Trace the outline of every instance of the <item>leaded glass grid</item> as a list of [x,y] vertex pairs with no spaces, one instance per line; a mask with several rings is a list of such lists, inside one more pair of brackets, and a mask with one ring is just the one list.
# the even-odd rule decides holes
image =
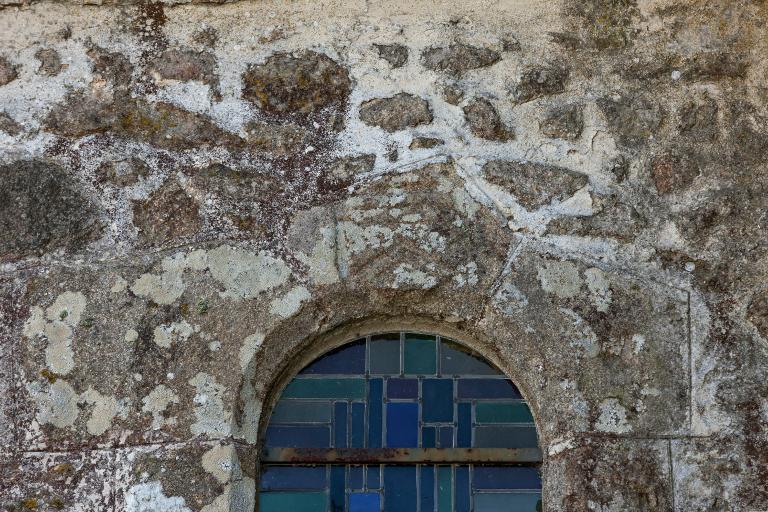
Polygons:
[[298,512],[449,512],[532,511],[541,510],[541,480],[538,465],[541,459],[533,417],[527,404],[512,381],[475,352],[452,340],[431,334],[400,332],[367,336],[330,351],[307,366],[287,385],[272,412],[265,436],[259,505],[261,512],[285,511]]

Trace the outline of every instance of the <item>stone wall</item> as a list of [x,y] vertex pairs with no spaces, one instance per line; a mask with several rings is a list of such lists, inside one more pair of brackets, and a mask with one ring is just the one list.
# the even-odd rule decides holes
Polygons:
[[425,329],[453,336],[475,347],[514,378],[534,409],[544,453],[544,502],[546,511],[768,511],[768,83],[768,4],[760,0],[652,0],[276,1],[131,3],[0,0],[0,213],[0,508],[11,511],[251,511],[254,505],[259,432],[274,394],[299,361],[353,336],[385,327]]

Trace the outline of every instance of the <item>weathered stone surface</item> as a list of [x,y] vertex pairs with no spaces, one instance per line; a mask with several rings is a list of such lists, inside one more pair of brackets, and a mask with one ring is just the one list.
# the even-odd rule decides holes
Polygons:
[[51,48],[42,48],[35,53],[35,58],[40,61],[40,65],[37,71],[40,74],[46,76],[56,76],[61,72],[62,66],[61,59],[57,51]]
[[750,302],[747,309],[747,316],[749,320],[755,327],[763,338],[768,339],[768,293],[764,290],[760,290]]
[[409,146],[409,149],[413,150],[420,149],[430,149],[444,144],[444,140],[438,138],[428,137],[414,137]]
[[631,45],[638,30],[633,25],[634,19],[640,15],[636,0],[569,0],[566,4],[565,13],[574,17],[573,27],[578,39],[578,46],[584,46],[600,50],[620,49]]
[[472,133],[476,136],[485,139],[501,142],[505,142],[514,138],[514,132],[503,123],[496,109],[489,100],[482,98],[476,98],[469,102],[463,109],[466,120]]
[[651,173],[657,191],[662,194],[666,194],[679,192],[689,186],[700,172],[698,166],[683,155],[672,153],[665,153],[654,158],[651,163]]
[[385,98],[378,98],[366,101],[360,107],[360,119],[365,123],[372,126],[377,126],[389,132],[394,132],[421,125],[431,123],[433,118],[429,104],[427,100],[411,94],[401,92],[394,96]]
[[[91,200],[85,195],[76,182],[59,167],[44,161],[21,161],[0,166],[0,259],[12,260],[28,256],[39,255],[59,249],[78,251],[84,249],[87,243],[99,236],[101,226],[97,209]],[[41,203],[47,208],[40,208]]]
[[513,194],[521,205],[527,209],[532,210],[548,204],[554,199],[562,202],[587,184],[587,177],[581,174],[570,171],[566,169],[538,164],[512,161],[493,161],[486,164],[483,168],[483,176],[489,182],[499,186]]
[[263,151],[273,156],[282,157],[287,157],[301,153],[309,145],[310,135],[306,129],[296,124],[290,123],[274,123],[252,122],[247,125],[246,129],[248,142],[256,151]]
[[22,126],[18,123],[8,114],[4,112],[0,112],[0,131],[4,132],[12,136],[18,135],[22,130]]
[[175,180],[171,180],[145,200],[135,204],[133,210],[133,220],[138,232],[141,245],[161,246],[170,241],[195,235],[200,229],[199,205]]
[[583,109],[579,104],[569,104],[550,110],[540,124],[541,132],[548,137],[569,140],[575,140],[579,138],[584,128]]
[[407,62],[409,55],[409,51],[406,46],[399,44],[376,44],[375,47],[380,57],[385,60],[394,68],[402,67]]
[[697,141],[711,141],[717,138],[719,132],[718,127],[718,115],[719,109],[716,102],[710,98],[705,98],[700,102],[691,102],[687,104],[681,109],[680,116],[679,131]]
[[96,183],[108,183],[117,187],[126,187],[135,185],[142,179],[146,179],[150,172],[145,163],[137,158],[127,158],[129,159],[118,161],[108,161],[103,163],[96,171]]
[[464,97],[464,93],[458,86],[452,85],[447,85],[442,89],[443,97],[445,101],[452,105],[459,105]]
[[557,94],[564,91],[571,71],[565,66],[558,64],[547,64],[549,65],[539,66],[523,71],[519,79],[513,86],[511,93],[511,97],[514,103],[522,103],[530,101],[543,96],[547,96]]
[[427,68],[436,71],[444,72],[449,75],[459,77],[469,71],[490,66],[497,62],[502,58],[496,50],[464,44],[453,44],[446,47],[434,47],[426,49],[422,53],[422,64]]
[[649,137],[653,136],[662,124],[663,114],[659,107],[649,100],[639,95],[632,95],[628,97],[621,97],[617,99],[605,98],[598,100],[597,105],[601,110],[611,130],[616,136],[620,143],[628,147],[634,147],[645,144]]
[[243,97],[259,106],[264,112],[280,117],[295,115],[303,118],[321,113],[325,108],[342,112],[346,109],[351,87],[351,82],[346,69],[328,56],[317,52],[305,51],[295,56],[287,53],[277,53],[267,58],[264,64],[251,65],[243,76]]
[[6,85],[17,78],[18,72],[17,65],[13,64],[9,59],[0,55],[0,86]]

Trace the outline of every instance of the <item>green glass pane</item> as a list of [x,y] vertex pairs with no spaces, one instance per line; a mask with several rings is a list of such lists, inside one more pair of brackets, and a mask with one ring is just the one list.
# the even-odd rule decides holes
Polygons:
[[389,333],[391,334],[376,335],[371,337],[369,349],[370,355],[370,373],[378,375],[400,375],[400,337],[399,333]]
[[501,372],[493,367],[478,354],[468,348],[445,339],[441,339],[441,374],[446,376],[457,375],[501,375]]
[[280,400],[276,405],[270,419],[271,423],[329,423],[331,418],[331,402],[319,402],[292,400]]
[[527,404],[521,402],[511,403],[500,403],[478,402],[476,406],[476,419],[478,423],[533,423],[533,418]]
[[365,398],[365,380],[360,378],[341,378],[335,379],[313,378],[296,378],[287,386],[282,396],[286,398],[350,399],[361,399]]
[[404,373],[414,375],[436,375],[436,340],[434,336],[407,334],[405,338],[404,351]]
[[292,512],[315,512],[327,510],[327,498],[325,493],[313,492],[264,492],[259,494],[259,510],[262,512],[282,512],[289,510]]
[[438,469],[438,512],[453,512],[453,506],[452,499],[453,495],[452,484],[452,466],[440,466]]
[[506,510],[524,512],[536,512],[540,510],[539,505],[541,499],[541,495],[537,493],[480,493],[474,495],[475,509],[476,512],[497,512],[501,510]]

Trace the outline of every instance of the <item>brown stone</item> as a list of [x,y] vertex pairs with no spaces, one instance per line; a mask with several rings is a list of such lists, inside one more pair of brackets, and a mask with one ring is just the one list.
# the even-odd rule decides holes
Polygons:
[[432,114],[428,101],[411,94],[401,92],[393,97],[372,99],[365,102],[360,106],[360,119],[366,124],[379,127],[389,132],[393,132],[425,124],[432,123]]
[[375,47],[380,57],[385,60],[394,68],[398,68],[403,66],[407,62],[409,54],[408,48],[406,46],[399,44],[376,44]]
[[479,47],[463,44],[453,44],[446,47],[433,47],[426,50],[422,53],[422,63],[428,69],[445,73],[454,76],[459,77],[469,71],[491,66],[501,59],[500,53],[492,49]]
[[466,121],[468,124],[473,135],[484,139],[503,142],[514,139],[514,132],[503,123],[496,109],[489,100],[481,98],[477,98],[471,101],[463,109]]
[[59,54],[55,49],[49,48],[42,48],[35,53],[35,58],[40,61],[40,66],[37,71],[40,74],[46,76],[57,76],[61,71],[63,66]]
[[583,110],[581,106],[576,104],[571,104],[555,108],[549,111],[541,122],[540,125],[541,132],[548,137],[553,138],[558,138],[566,140],[575,140],[580,137],[584,127],[583,114]]
[[540,164],[511,161],[496,160],[489,162],[483,166],[483,175],[486,180],[507,190],[514,195],[519,203],[528,210],[533,210],[548,204],[553,200],[564,201],[588,183],[588,178],[584,175],[559,167]]
[[515,85],[511,94],[512,100],[516,103],[524,103],[543,96],[547,96],[557,94],[563,92],[569,78],[570,72],[568,68],[559,64],[550,64],[532,68],[524,71]]
[[199,232],[201,225],[199,213],[199,206],[196,200],[188,195],[175,179],[171,179],[149,196],[148,200],[136,202],[133,207],[133,218],[134,224],[138,230],[140,244],[144,246],[161,246],[176,239],[192,237]]
[[18,75],[18,71],[17,66],[12,63],[7,58],[0,56],[0,86],[5,85],[16,79]]

